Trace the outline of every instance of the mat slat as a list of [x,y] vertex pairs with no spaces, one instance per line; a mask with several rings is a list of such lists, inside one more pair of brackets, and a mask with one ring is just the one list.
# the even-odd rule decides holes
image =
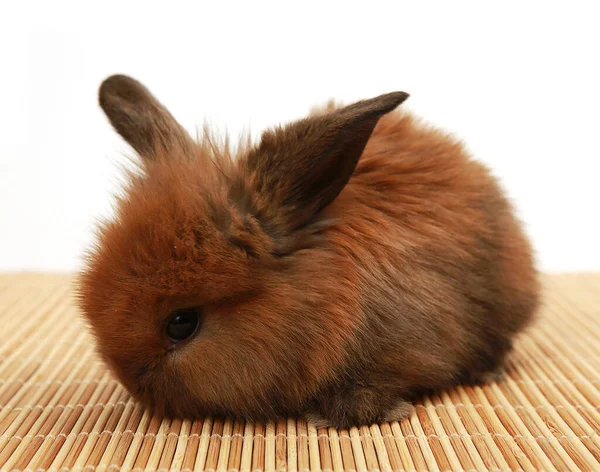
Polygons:
[[196,420],[162,419],[135,403],[95,354],[91,338],[73,305],[70,275],[45,274],[0,274],[0,470],[70,470],[96,472],[153,470],[157,471],[266,472],[373,472],[460,470],[475,471],[529,471],[600,470],[600,274],[576,274],[544,276],[544,306],[534,327],[518,340],[502,381],[479,386],[461,386],[426,397],[415,403],[415,413],[404,421],[357,427],[346,430],[318,428],[301,418],[255,423],[208,418]]

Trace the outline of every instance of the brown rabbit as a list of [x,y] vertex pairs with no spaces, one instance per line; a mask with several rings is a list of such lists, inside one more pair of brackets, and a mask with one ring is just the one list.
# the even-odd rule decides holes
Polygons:
[[481,382],[501,368],[514,336],[532,319],[538,303],[538,280],[528,242],[499,185],[484,166],[469,157],[458,142],[400,112],[390,113],[409,96],[398,91],[343,107],[330,106],[304,119],[264,133],[258,145],[241,146],[235,156],[206,137],[196,143],[158,101],[138,82],[122,75],[108,78],[100,87],[100,104],[117,132],[140,154],[142,167],[129,175],[127,191],[119,198],[115,220],[104,224],[80,280],[80,305],[97,339],[99,352],[133,396],[169,415],[213,415],[261,419],[304,414],[322,423],[342,427],[400,419],[411,412],[410,400],[421,393],[463,382]]

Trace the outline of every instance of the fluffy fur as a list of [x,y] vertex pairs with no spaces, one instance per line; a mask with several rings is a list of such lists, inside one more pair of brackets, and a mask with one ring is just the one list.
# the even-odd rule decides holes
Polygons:
[[[242,147],[236,157],[208,141],[194,142],[163,106],[139,83],[125,76],[113,76],[102,83],[99,102],[115,128],[141,156],[142,172],[130,174],[125,195],[119,198],[116,217],[103,225],[79,282],[80,305],[97,339],[99,352],[133,396],[169,415],[198,416],[207,414],[262,419],[303,413],[339,428],[401,418],[410,412],[409,400],[423,392],[463,382],[478,382],[501,368],[514,336],[532,319],[538,303],[538,283],[530,246],[498,184],[483,165],[471,159],[457,141],[394,109],[408,96],[397,92],[343,107],[332,104],[295,123],[265,132],[259,145]],[[189,306],[204,306],[203,326],[192,340],[174,349],[164,345],[164,320],[174,309]]]

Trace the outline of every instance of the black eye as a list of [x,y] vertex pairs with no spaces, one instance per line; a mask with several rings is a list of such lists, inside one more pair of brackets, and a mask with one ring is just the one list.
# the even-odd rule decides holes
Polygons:
[[202,313],[202,308],[198,307],[192,307],[175,311],[171,316],[167,323],[166,329],[166,333],[169,339],[174,343],[178,343],[191,337],[196,331],[200,323],[200,317]]

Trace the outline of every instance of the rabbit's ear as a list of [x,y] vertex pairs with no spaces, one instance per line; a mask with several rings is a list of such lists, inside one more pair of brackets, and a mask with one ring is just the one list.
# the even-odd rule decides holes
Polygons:
[[248,175],[246,185],[250,186],[250,194],[245,192],[246,204],[251,207],[250,211],[267,226],[276,225],[280,231],[282,225],[288,230],[293,230],[307,223],[309,219],[334,200],[348,182],[379,119],[385,114],[391,111],[408,98],[408,94],[403,92],[393,92],[347,106],[323,115],[310,117],[264,134],[258,147],[248,155],[246,163]]
[[114,75],[104,80],[100,87],[99,94],[99,103],[115,130],[144,158],[152,159],[159,153],[167,153],[174,150],[187,151],[193,143],[190,136],[161,103],[139,82],[127,76],[121,75]]

